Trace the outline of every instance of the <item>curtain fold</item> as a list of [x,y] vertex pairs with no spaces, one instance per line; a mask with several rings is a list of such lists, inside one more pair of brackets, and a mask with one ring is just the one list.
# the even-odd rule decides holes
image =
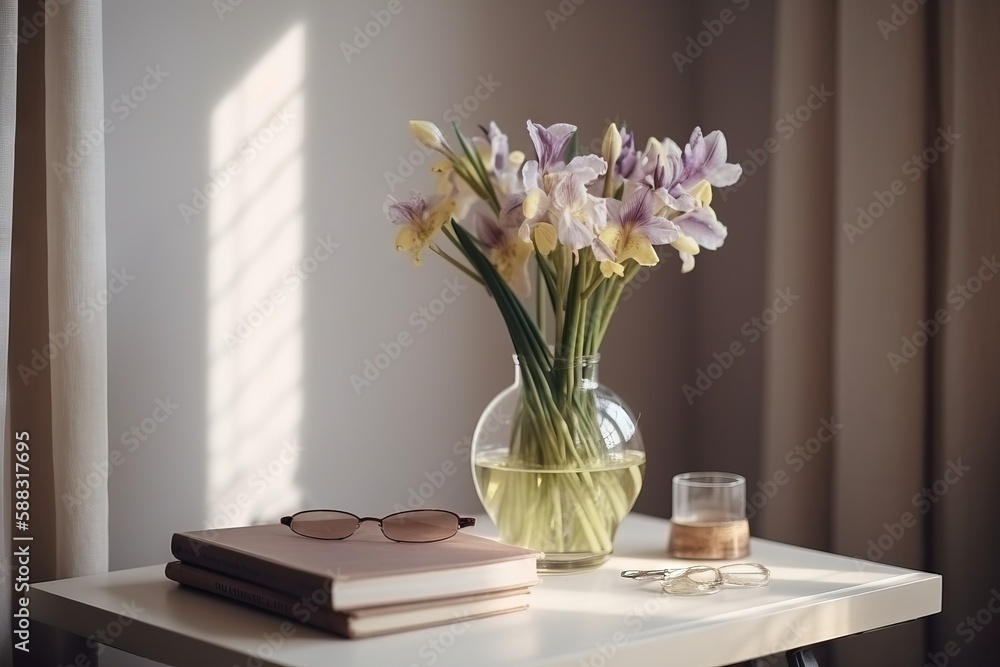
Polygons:
[[832,406],[832,276],[834,222],[835,120],[840,91],[835,78],[835,9],[828,0],[780,3],[777,14],[774,105],[776,116],[794,112],[819,90],[834,95],[823,102],[815,95],[809,119],[798,128],[790,124],[773,159],[767,234],[765,297],[787,288],[800,298],[763,342],[765,352],[761,479],[775,485],[787,476],[781,498],[760,514],[759,529],[773,539],[821,549],[830,548],[829,522],[816,519],[830,516],[832,445],[819,439],[824,420],[838,421]]
[[943,220],[934,254],[940,267],[932,298],[933,310],[943,309],[949,318],[935,338],[933,452],[929,480],[932,493],[943,490],[931,516],[930,567],[945,574],[943,613],[934,618],[928,652],[944,652],[950,641],[959,652],[948,665],[955,667],[995,664],[1000,653],[1000,633],[995,629],[996,613],[990,626],[981,625],[988,610],[1000,604],[1000,578],[996,566],[1000,549],[1000,483],[1000,345],[1000,191],[996,184],[1000,151],[1000,86],[996,83],[1000,64],[1000,2],[952,0],[943,3],[940,27],[942,93],[941,100],[941,127],[960,136],[944,154],[937,200]]
[[66,349],[51,358],[52,410],[52,440],[54,484],[59,496],[53,504],[58,544],[56,577],[64,578],[108,570],[108,513],[106,480],[79,502],[71,503],[62,498],[81,483],[92,485],[93,461],[106,460],[108,443],[107,404],[107,311],[87,306],[106,294],[106,273],[103,64],[101,4],[99,0],[78,0],[63,7],[46,23],[45,68],[49,314],[50,335],[66,340]]
[[[927,355],[916,355],[905,365],[890,364],[888,354],[899,351],[901,336],[912,335],[925,314],[927,299],[928,173],[911,174],[906,162],[925,148],[928,122],[926,12],[918,12],[886,40],[877,25],[894,11],[891,2],[840,2],[838,14],[838,63],[837,149],[834,300],[833,411],[844,424],[835,442],[832,523],[834,552],[916,568],[926,567],[923,538],[925,522],[919,518],[903,532],[894,528],[908,512],[915,516],[910,498],[923,486],[928,443],[924,416],[927,397]],[[898,664],[920,664],[923,653],[922,622],[842,643],[837,648],[838,664],[870,664],[876,648],[891,652]]]
[[[0,5],[0,366],[3,370],[0,380],[0,425],[3,429],[0,439],[0,548],[0,618],[12,618],[12,562],[10,522],[12,515],[10,480],[11,453],[9,431],[8,356],[8,338],[10,319],[11,248],[13,221],[13,186],[16,109],[17,56],[17,3],[12,0],[4,0]],[[4,621],[0,626],[0,657],[10,654],[12,642],[11,625]]]

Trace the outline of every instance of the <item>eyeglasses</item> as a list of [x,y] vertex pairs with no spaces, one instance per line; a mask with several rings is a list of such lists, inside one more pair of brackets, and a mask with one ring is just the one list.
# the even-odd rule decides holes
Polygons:
[[669,594],[679,596],[710,595],[717,593],[725,587],[765,587],[770,581],[770,570],[759,563],[738,563],[717,567],[698,565],[683,568],[656,570],[626,570],[621,572],[622,577],[637,580],[659,580],[662,590]]
[[363,522],[376,521],[385,537],[396,542],[413,543],[424,543],[440,541],[453,537],[462,528],[475,526],[475,518],[461,517],[451,511],[435,509],[399,511],[380,519],[375,517],[359,517],[349,512],[333,510],[307,510],[281,518],[281,523],[299,535],[310,538],[328,540],[342,540],[355,533]]

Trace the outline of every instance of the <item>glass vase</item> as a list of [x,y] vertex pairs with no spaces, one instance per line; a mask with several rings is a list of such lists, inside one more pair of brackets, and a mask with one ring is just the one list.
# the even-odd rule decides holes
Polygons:
[[645,453],[634,415],[621,399],[598,381],[598,355],[555,359],[550,370],[525,366],[525,360],[515,355],[514,383],[495,397],[484,410],[473,435],[472,462],[477,494],[499,531],[501,541],[537,550],[543,554],[537,566],[541,572],[570,572],[598,567],[611,556],[615,534],[620,523],[633,506],[641,488],[645,469]]

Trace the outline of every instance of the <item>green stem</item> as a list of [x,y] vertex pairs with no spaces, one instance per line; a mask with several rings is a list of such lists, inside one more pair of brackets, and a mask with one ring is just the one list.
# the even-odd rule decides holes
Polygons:
[[629,263],[625,270],[625,276],[620,278],[615,278],[615,285],[610,289],[605,308],[595,339],[594,347],[599,348],[602,344],[612,319],[625,286],[634,278],[641,268],[635,261]]
[[476,274],[468,268],[463,265],[457,260],[443,251],[440,247],[435,244],[430,244],[430,249],[438,255],[450,263],[476,282],[485,287],[484,281]]
[[536,297],[536,322],[543,340],[546,336],[546,320],[544,294],[542,289],[544,282],[543,271],[541,261],[536,261],[536,279],[535,283]]

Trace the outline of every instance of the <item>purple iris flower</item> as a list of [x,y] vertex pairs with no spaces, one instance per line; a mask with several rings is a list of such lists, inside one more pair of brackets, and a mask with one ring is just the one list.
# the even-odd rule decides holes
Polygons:
[[742,173],[742,168],[739,164],[727,163],[727,142],[722,132],[716,130],[703,137],[700,126],[693,130],[690,140],[683,153],[683,168],[678,181],[683,188],[690,190],[702,180],[708,181],[712,186],[721,187],[732,185],[739,179]]
[[715,250],[721,247],[727,235],[727,229],[718,219],[713,209],[707,206],[696,208],[681,215],[674,219],[673,223],[687,236],[691,237],[700,246],[709,250]]
[[476,227],[479,238],[489,249],[489,257],[497,270],[517,294],[525,296],[530,295],[530,281],[527,263],[533,251],[532,244],[523,240],[519,235],[519,229],[525,219],[522,211],[524,195],[518,194],[511,197],[500,212],[499,221],[481,213],[476,214]]
[[496,123],[491,121],[487,134],[487,139],[490,144],[494,173],[500,173],[504,171],[508,168],[509,144],[507,135],[502,132]]
[[622,145],[621,152],[618,159],[615,164],[615,174],[626,179],[631,179],[635,176],[639,162],[639,156],[635,148],[634,139],[634,133],[630,131],[628,133],[623,127],[620,131],[622,139]]
[[526,125],[536,152],[540,171],[545,172],[552,166],[563,161],[566,148],[577,128],[572,124],[559,123],[546,128],[529,120]]
[[679,179],[682,169],[682,164],[680,156],[668,152],[662,162],[659,156],[651,173],[644,179],[643,184],[649,187],[662,205],[680,211],[689,211],[697,205],[694,197],[681,186]]
[[606,200],[609,224],[622,228],[628,236],[634,235],[644,237],[651,245],[662,245],[672,243],[680,237],[680,231],[674,223],[663,217],[654,215],[653,208],[652,194],[648,188],[638,188],[624,202],[613,199]]

